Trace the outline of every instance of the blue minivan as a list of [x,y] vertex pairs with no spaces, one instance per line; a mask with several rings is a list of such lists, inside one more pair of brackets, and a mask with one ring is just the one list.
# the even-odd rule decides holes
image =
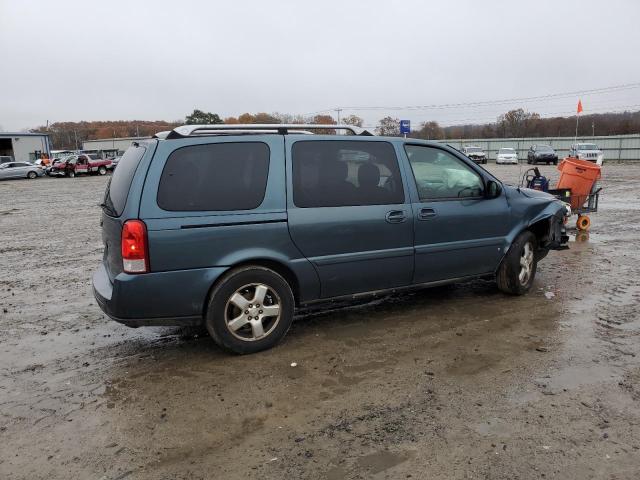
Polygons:
[[[288,331],[297,307],[315,302],[457,282],[478,277],[494,276],[499,290],[516,295],[527,293],[534,280],[537,263],[552,249],[566,248],[565,220],[568,213],[565,204],[543,192],[505,185],[459,152],[443,144],[406,138],[379,137],[351,126],[302,125],[201,125],[180,127],[132,145],[122,157],[105,192],[101,218],[104,258],[93,278],[94,295],[103,311],[111,318],[128,326],[161,325],[204,325],[220,346],[235,353],[250,353],[273,347]],[[346,134],[326,134],[327,127]],[[322,127],[320,135],[310,133]]]

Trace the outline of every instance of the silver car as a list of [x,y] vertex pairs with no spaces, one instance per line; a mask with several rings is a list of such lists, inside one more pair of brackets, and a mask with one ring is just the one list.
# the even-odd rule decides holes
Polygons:
[[570,157],[588,161],[595,163],[598,165],[602,165],[604,156],[602,150],[598,148],[598,146],[594,144],[584,143],[580,143],[571,145],[570,151],[568,156]]
[[44,174],[43,170],[34,164],[26,162],[8,162],[0,164],[0,180],[19,178],[23,178],[34,179]]

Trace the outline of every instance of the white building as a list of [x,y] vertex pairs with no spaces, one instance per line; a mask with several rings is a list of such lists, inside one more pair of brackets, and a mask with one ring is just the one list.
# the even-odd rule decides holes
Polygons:
[[16,161],[21,161],[32,162],[41,158],[42,155],[51,156],[51,150],[50,146],[49,135],[45,133],[24,133],[0,132],[0,156],[10,156]]
[[137,141],[146,140],[152,137],[125,137],[121,138],[114,138],[106,139],[88,140],[83,142],[82,146],[83,152],[90,152],[103,153],[105,157],[121,155],[131,146],[132,142]]

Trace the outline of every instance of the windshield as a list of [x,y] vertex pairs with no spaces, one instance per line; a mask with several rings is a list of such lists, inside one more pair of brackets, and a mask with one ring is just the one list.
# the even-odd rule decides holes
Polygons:
[[478,147],[468,147],[465,149],[467,153],[475,153],[482,152],[482,149]]
[[499,154],[514,154],[515,152],[516,151],[512,148],[502,148],[499,150]]
[[578,147],[579,150],[598,150],[598,149],[597,145],[593,144],[579,144]]
[[543,152],[553,152],[553,149],[549,146],[541,145],[537,147],[537,150]]

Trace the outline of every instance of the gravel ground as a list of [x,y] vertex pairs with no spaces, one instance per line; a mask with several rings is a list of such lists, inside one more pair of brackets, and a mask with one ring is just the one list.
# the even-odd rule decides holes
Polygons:
[[[640,241],[640,166],[605,165],[600,213],[594,215],[590,235],[572,236],[570,251],[552,252],[540,265],[533,291],[518,299],[500,294],[491,282],[481,281],[405,294],[301,316],[283,343],[271,351],[244,357],[225,355],[199,330],[172,328],[130,329],[105,319],[91,295],[90,277],[101,257],[98,203],[108,178],[45,179],[0,182],[0,479],[208,479],[212,478],[319,479],[532,479],[637,479],[640,471]],[[488,167],[505,181],[517,182],[519,166]],[[541,167],[544,173],[557,179],[555,167]]]

